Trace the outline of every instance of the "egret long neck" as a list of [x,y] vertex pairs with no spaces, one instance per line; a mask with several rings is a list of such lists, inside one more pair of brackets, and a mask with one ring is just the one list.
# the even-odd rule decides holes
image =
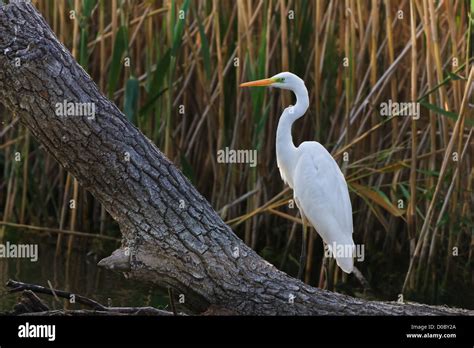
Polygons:
[[[301,117],[302,117],[308,108],[309,104],[309,100],[308,93],[303,83],[302,86],[294,89],[293,91],[295,94],[297,99],[296,104],[285,109],[279,120],[276,137],[276,150],[278,165],[281,171],[288,171],[294,168],[293,161],[296,160],[295,154],[296,148],[293,142],[291,129],[294,122]],[[289,172],[285,173],[281,172],[292,188],[293,184],[290,180],[292,176]]]

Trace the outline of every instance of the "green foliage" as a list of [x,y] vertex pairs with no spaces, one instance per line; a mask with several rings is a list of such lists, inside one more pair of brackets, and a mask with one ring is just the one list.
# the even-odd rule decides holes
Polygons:
[[130,77],[127,82],[125,89],[124,108],[124,112],[128,119],[132,122],[134,122],[136,115],[138,106],[139,96],[139,89],[140,91],[139,81],[134,77]]
[[117,87],[118,81],[119,81],[123,65],[123,59],[128,49],[128,28],[122,25],[118,30],[115,41],[111,63],[109,71],[108,86],[108,93],[110,98],[113,98],[113,95]]
[[[424,99],[420,100],[420,104],[432,111],[443,116],[445,116],[455,121],[460,117],[457,113],[448,111],[436,105],[434,105],[429,103]],[[465,119],[465,123],[470,126],[474,126],[474,120],[470,119]]]
[[204,69],[206,74],[207,79],[210,79],[211,75],[211,66],[210,49],[208,40],[206,35],[204,29],[201,17],[197,14],[196,15],[199,29],[201,44],[201,53],[203,60]]

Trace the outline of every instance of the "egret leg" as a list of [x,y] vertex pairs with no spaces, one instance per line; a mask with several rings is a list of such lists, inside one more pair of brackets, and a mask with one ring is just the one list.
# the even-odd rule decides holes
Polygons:
[[328,280],[329,272],[328,268],[329,260],[326,254],[327,247],[325,243],[323,241],[324,245],[324,249],[322,261],[320,278],[319,283],[319,287],[327,289],[328,285]]
[[303,280],[304,275],[304,271],[306,267],[307,251],[307,224],[304,215],[302,215],[303,226],[302,233],[302,241],[301,252],[299,262],[299,264],[298,279]]
[[326,290],[328,288],[329,280],[329,259],[325,254],[323,257],[323,270],[325,279],[326,287],[325,286]]

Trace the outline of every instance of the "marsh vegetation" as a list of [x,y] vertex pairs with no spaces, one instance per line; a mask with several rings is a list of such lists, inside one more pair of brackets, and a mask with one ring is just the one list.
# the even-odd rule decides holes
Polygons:
[[[281,71],[291,71],[304,79],[310,92],[310,110],[293,128],[294,143],[316,139],[331,152],[346,176],[352,199],[355,243],[365,245],[365,261],[356,264],[373,290],[368,294],[356,279],[330,265],[327,278],[322,273],[323,245],[314,232],[308,243],[307,283],[354,295],[394,300],[403,292],[406,299],[474,308],[473,161],[473,67],[474,1],[332,0],[325,1],[269,0],[173,0],[155,1],[107,0],[33,1],[61,41],[110,98],[122,109],[129,119],[177,165],[244,241],[274,265],[293,275],[297,274],[301,232],[300,220],[289,189],[282,185],[275,159],[275,130],[281,110],[292,102],[292,96],[285,92],[255,90],[247,94],[238,89],[239,82],[267,77]],[[56,245],[56,254],[65,256],[68,265],[81,253],[108,253],[114,247],[100,239],[66,233],[72,230],[119,239],[118,227],[98,202],[41,147],[13,115],[2,109],[0,123],[0,240],[28,239],[33,227],[50,235]],[[257,151],[257,165],[218,162],[218,152],[227,149]],[[416,103],[420,114],[403,117],[403,103]],[[391,106],[387,116],[387,105],[402,105],[397,114]],[[44,268],[51,262],[43,257]]]

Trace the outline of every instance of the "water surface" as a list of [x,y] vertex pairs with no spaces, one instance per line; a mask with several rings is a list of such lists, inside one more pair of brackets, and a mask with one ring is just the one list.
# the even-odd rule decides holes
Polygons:
[[[67,291],[85,296],[95,300],[105,305],[110,304],[114,306],[153,306],[159,308],[165,308],[168,304],[168,296],[161,290],[125,278],[120,274],[97,267],[97,261],[109,255],[117,247],[118,243],[108,241],[104,243],[96,240],[92,241],[81,238],[74,238],[74,247],[68,262],[67,247],[61,248],[60,255],[56,257],[56,236],[39,237],[33,233],[25,232],[18,239],[18,233],[10,231],[2,243],[29,244],[36,243],[38,247],[38,260],[33,263],[30,259],[20,258],[0,258],[0,313],[9,312],[18,301],[19,293],[8,294],[4,285],[9,279],[49,287],[48,280],[55,289]],[[70,305],[64,301],[58,302],[51,296],[39,294],[39,295],[51,309],[60,309],[65,305],[72,309],[82,307],[79,305]]]

